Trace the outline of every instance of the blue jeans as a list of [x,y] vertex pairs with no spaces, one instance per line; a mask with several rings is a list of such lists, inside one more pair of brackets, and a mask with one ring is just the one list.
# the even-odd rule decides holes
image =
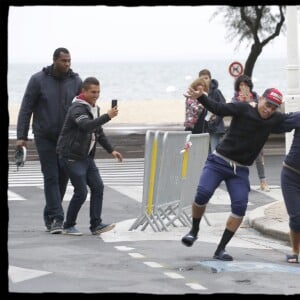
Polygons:
[[36,147],[38,152],[41,165],[41,170],[43,174],[44,184],[44,191],[46,202],[43,214],[44,218],[45,225],[51,224],[54,219],[63,222],[64,217],[64,213],[62,205],[62,201],[65,193],[68,181],[68,176],[64,169],[60,167],[59,161],[58,157],[56,153],[56,141],[40,137],[35,137],[35,141]]
[[103,182],[98,169],[93,158],[89,157],[82,160],[70,160],[66,158],[60,158],[61,165],[67,170],[72,184],[74,188],[74,192],[69,204],[66,217],[66,220],[64,224],[64,228],[68,228],[72,226],[76,225],[77,216],[81,207],[85,201],[88,193],[87,185],[90,189],[90,230],[92,230],[98,226],[102,221],[101,217],[102,209],[104,186]]
[[209,154],[202,172],[197,189],[195,199],[195,203],[199,205],[206,205],[209,201],[216,189],[220,184],[224,180],[231,199],[231,209],[232,213],[236,215],[241,217],[245,215],[246,210],[248,202],[248,197],[250,189],[249,174],[249,168],[245,166],[236,166],[236,170],[226,161],[219,157],[214,154]]
[[283,166],[281,173],[281,184],[282,192],[284,200],[289,217],[289,226],[295,233],[300,233],[300,175],[289,169]]

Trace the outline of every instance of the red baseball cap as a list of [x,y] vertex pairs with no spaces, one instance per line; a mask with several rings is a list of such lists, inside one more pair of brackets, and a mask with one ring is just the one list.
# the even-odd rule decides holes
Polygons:
[[282,94],[278,89],[274,88],[270,88],[265,90],[262,96],[265,97],[268,102],[278,107],[282,104],[283,96]]

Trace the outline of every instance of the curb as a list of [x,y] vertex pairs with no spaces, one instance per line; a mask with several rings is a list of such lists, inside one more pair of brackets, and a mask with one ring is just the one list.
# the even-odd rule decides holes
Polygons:
[[247,219],[250,227],[264,234],[280,240],[289,242],[290,241],[289,236],[289,227],[287,226],[287,222],[278,222],[278,220],[274,220],[266,217],[265,212],[265,210],[281,201],[275,201],[275,202],[267,204],[267,205],[259,207],[248,213]]

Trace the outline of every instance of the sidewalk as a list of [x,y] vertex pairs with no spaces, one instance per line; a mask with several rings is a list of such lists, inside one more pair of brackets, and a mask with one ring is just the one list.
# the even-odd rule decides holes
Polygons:
[[251,211],[247,214],[248,220],[249,226],[264,234],[283,241],[289,241],[289,220],[285,205],[281,193],[281,189],[279,189],[275,192],[271,189],[269,193],[268,192],[264,193],[269,196],[275,200],[275,202],[262,206]]

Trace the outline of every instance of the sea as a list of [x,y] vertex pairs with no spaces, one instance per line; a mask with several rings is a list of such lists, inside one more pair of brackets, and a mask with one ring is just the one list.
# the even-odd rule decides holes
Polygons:
[[[230,101],[234,90],[234,79],[229,72],[229,66],[234,61],[227,59],[222,59],[204,59],[196,61],[181,60],[175,61],[141,61],[119,62],[72,62],[71,68],[74,72],[79,73],[82,79],[91,76],[95,76],[100,80],[101,88],[100,100],[109,101],[112,99],[117,99],[123,101],[140,101],[159,100],[163,101],[174,100],[182,101],[183,95],[192,81],[197,78],[200,70],[206,68],[210,70],[213,78],[218,81],[219,87],[227,101]],[[285,94],[287,87],[287,76],[286,65],[287,63],[285,58],[258,58],[254,70],[252,77],[254,85],[254,89],[258,94],[262,94],[265,89],[271,87],[276,87]],[[30,76],[51,63],[8,63],[7,83],[9,100],[9,104],[20,104]],[[242,65],[245,62],[239,61]]]

